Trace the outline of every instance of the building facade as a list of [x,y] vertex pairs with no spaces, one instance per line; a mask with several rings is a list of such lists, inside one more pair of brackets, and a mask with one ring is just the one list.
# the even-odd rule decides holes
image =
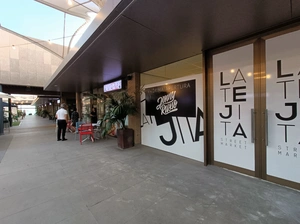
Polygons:
[[96,28],[91,25],[90,37],[79,43],[77,52],[73,52],[61,65],[45,88],[51,90],[59,89],[72,75],[76,78],[73,86],[65,87],[70,91],[78,92],[96,90],[109,82],[119,79],[126,79],[129,74],[140,74],[134,90],[136,94],[142,89],[141,101],[140,126],[136,129],[140,137],[137,142],[202,162],[206,165],[216,165],[256,177],[300,189],[299,169],[300,161],[298,153],[300,140],[297,134],[299,130],[297,113],[299,100],[299,62],[300,6],[298,1],[249,1],[192,1],[188,3],[175,0],[171,6],[166,2],[157,3],[150,1],[141,2],[127,0],[119,2],[110,11],[110,15],[101,21],[101,16],[95,19]]

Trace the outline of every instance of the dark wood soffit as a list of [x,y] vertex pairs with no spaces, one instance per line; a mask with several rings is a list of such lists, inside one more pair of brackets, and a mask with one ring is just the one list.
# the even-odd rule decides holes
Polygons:
[[58,92],[54,91],[45,91],[43,88],[43,87],[22,86],[14,85],[8,85],[2,84],[2,92],[4,92],[10,94],[15,94],[40,95],[45,95],[49,96],[54,95],[59,95]]
[[128,74],[134,72],[142,72],[190,57],[201,53],[203,49],[210,49],[263,31],[279,25],[299,19],[300,11],[299,3],[284,0],[244,1],[237,0],[221,1],[214,0],[210,1],[198,0],[186,2],[179,0],[173,0],[171,5],[169,1],[129,1],[122,1],[106,20],[90,36],[78,51],[73,53],[72,57],[66,58],[52,79],[45,88],[46,90],[71,92],[75,91],[80,92],[102,86],[105,83],[115,79],[124,77]]

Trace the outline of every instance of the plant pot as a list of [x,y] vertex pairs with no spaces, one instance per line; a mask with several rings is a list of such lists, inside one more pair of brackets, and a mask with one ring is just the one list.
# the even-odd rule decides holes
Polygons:
[[118,147],[122,148],[123,149],[124,149],[135,146],[134,145],[134,130],[129,128],[125,129],[118,129],[117,131]]

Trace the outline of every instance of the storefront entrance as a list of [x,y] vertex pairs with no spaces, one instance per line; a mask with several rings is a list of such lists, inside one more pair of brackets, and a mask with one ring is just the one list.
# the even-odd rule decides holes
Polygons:
[[296,30],[265,37],[260,37],[238,46],[234,46],[227,49],[211,52],[209,59],[210,63],[209,71],[209,91],[213,96],[213,102],[209,103],[209,110],[213,110],[213,116],[209,117],[213,126],[207,128],[214,134],[211,140],[210,163],[261,178],[300,189],[300,177],[299,173],[300,167],[299,149],[300,139],[300,118],[297,114],[300,101],[300,52],[300,31]]

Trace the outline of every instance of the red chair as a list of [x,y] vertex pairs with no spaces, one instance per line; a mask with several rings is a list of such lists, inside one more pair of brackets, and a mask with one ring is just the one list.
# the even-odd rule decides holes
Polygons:
[[70,120],[68,120],[67,123],[66,131],[71,132],[72,132],[72,130],[71,127],[72,129],[71,123],[72,125],[72,121]]
[[[94,132],[93,128],[92,123],[87,123],[85,124],[81,124],[79,128],[78,129],[79,134],[80,138],[80,144],[90,138],[93,143],[94,141]],[[82,141],[82,136],[85,136],[88,135],[90,136],[88,137],[83,140]]]

